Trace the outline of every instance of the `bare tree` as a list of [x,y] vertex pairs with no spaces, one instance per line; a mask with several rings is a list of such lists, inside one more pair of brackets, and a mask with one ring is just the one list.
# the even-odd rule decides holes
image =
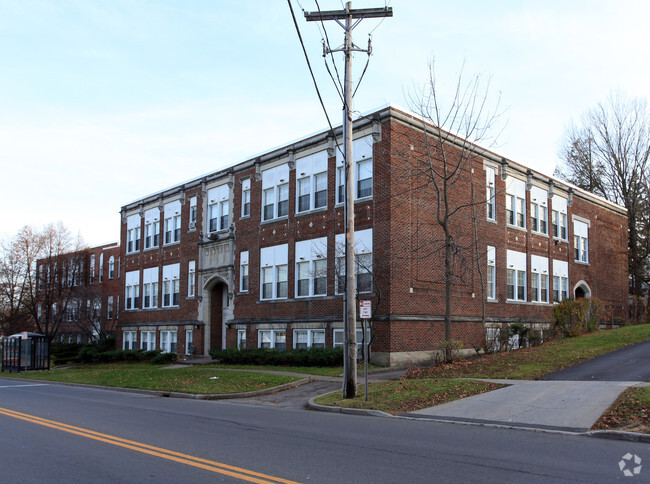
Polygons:
[[26,226],[22,229],[11,239],[4,242],[1,247],[0,264],[0,332],[6,336],[22,331],[33,329],[33,323],[28,305],[31,298],[30,274],[33,269],[41,248],[39,235],[30,227]]
[[[434,223],[424,221],[417,226],[418,236],[416,246],[405,252],[409,258],[414,257],[418,263],[430,267],[436,267],[441,262],[444,268],[441,274],[444,286],[445,309],[444,313],[445,343],[443,349],[449,347],[452,339],[451,325],[453,289],[466,281],[475,262],[481,275],[482,258],[478,255],[477,234],[474,226],[477,222],[476,206],[486,206],[486,197],[475,197],[472,173],[473,165],[479,166],[480,161],[476,144],[491,146],[496,138],[493,133],[501,115],[499,97],[490,95],[490,83],[478,75],[466,81],[461,71],[451,95],[446,101],[437,82],[433,63],[430,63],[428,82],[410,96],[410,107],[420,118],[422,129],[417,138],[407,139],[395,154],[403,161],[403,177],[414,185],[413,192],[418,193],[420,209],[433,212]],[[445,360],[451,360],[451,352],[445,352]],[[431,284],[436,284],[434,276]]]
[[641,296],[648,281],[648,267],[647,226],[647,210],[648,206],[650,157],[650,113],[645,99],[631,99],[620,93],[611,93],[609,98],[584,114],[577,127],[572,127],[567,130],[560,154],[563,161],[555,172],[566,180],[625,207],[628,215],[628,237],[630,284],[630,293],[634,296]]
[[2,328],[4,332],[31,327],[51,340],[65,321],[81,316],[82,305],[76,296],[83,281],[84,267],[87,267],[85,246],[80,237],[73,237],[67,228],[60,223],[47,225],[42,231],[26,225],[4,246],[0,266],[2,290],[3,320],[8,324]]

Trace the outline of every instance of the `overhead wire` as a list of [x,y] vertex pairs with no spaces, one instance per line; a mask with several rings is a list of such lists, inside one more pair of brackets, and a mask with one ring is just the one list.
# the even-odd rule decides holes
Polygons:
[[[334,129],[326,109],[312,68],[298,24],[295,15],[291,2],[291,0],[287,0],[295,27],[307,64],[315,88],[323,111],[325,115],[327,121],[332,134],[334,134]],[[338,150],[342,152],[338,142],[335,135],[334,137],[334,141]]]

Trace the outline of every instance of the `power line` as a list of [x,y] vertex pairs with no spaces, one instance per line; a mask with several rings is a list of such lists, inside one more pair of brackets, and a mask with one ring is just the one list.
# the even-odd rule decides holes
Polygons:
[[[322,108],[326,118],[332,134],[334,134],[334,130],[330,119],[326,109],[316,80],[306,50],[296,18],[294,12],[291,2],[291,0],[287,0],[298,36],[313,82],[315,88]],[[338,150],[341,151],[341,150],[335,135],[334,137],[334,141]]]

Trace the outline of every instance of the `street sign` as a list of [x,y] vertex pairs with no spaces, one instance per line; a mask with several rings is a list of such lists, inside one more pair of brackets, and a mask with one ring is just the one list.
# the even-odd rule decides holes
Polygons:
[[371,301],[369,300],[361,300],[360,303],[360,318],[363,319],[370,319],[371,317]]

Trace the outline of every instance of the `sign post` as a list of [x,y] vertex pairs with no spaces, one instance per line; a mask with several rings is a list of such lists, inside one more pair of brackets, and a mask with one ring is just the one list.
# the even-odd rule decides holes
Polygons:
[[372,316],[372,305],[370,300],[360,300],[360,317],[362,320],[362,334],[364,361],[365,397],[365,401],[368,401],[368,333],[367,331],[368,321]]

